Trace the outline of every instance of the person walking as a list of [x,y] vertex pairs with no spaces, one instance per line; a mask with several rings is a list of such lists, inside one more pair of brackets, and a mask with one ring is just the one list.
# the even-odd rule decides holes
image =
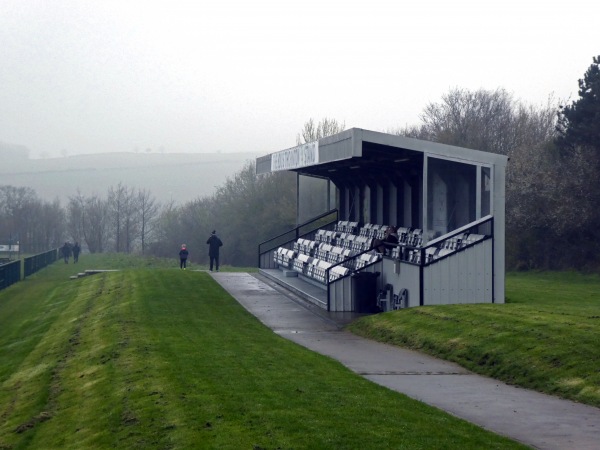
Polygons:
[[74,263],[76,263],[78,262],[78,258],[81,250],[79,245],[78,242],[75,242],[73,247],[72,250],[73,253]]
[[215,268],[218,273],[219,269],[219,252],[220,248],[223,244],[217,235],[215,230],[213,230],[210,237],[208,238],[207,243],[209,247],[210,271],[213,272],[213,263],[215,264]]
[[187,263],[187,259],[189,255],[189,253],[187,249],[185,244],[182,244],[181,249],[179,252],[180,262],[180,269],[186,270]]
[[61,248],[61,252],[65,263],[68,264],[70,255],[71,255],[71,247],[69,243],[67,242],[65,242],[63,246]]

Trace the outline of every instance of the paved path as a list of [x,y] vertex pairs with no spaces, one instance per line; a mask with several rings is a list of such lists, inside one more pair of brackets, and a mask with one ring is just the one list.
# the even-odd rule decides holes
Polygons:
[[211,274],[235,299],[267,326],[280,335],[312,350],[335,359],[357,373],[374,382],[446,411],[480,426],[538,449],[559,450],[600,450],[600,409],[507,385],[496,380],[476,375],[457,365],[416,352],[362,338],[342,330],[339,322],[302,303],[276,285],[257,275],[221,272]]

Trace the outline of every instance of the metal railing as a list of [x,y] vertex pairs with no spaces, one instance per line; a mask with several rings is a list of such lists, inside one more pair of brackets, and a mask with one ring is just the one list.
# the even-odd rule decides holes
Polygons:
[[288,231],[263,242],[258,245],[258,268],[268,269],[275,268],[272,252],[278,248],[288,246],[300,238],[304,238],[308,239],[313,238],[317,230],[322,229],[332,229],[338,221],[339,213],[337,209],[334,209],[310,220]]

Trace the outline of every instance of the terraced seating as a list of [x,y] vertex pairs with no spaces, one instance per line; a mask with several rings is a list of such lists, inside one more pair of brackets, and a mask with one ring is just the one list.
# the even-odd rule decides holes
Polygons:
[[316,246],[317,248],[317,243],[314,241],[306,239],[298,239],[294,244],[294,250],[299,253],[307,255],[313,256]]
[[274,260],[278,265],[291,270],[293,261],[297,254],[294,250],[287,249],[280,246],[274,254]]
[[330,244],[324,243],[320,243],[317,247],[314,254],[316,258],[323,259],[321,260],[326,260],[329,253],[331,252],[334,247]]
[[335,226],[335,231],[341,232],[344,233],[348,233],[355,234],[358,228],[358,222],[346,221],[339,221]]
[[349,258],[355,254],[352,250],[341,247],[334,246],[327,256],[326,260],[332,263],[336,264],[341,262]]
[[308,255],[300,253],[293,261],[292,268],[299,273],[306,274],[308,270],[308,266],[314,258]]
[[[421,230],[408,231],[405,229],[398,229],[399,241],[399,246],[392,249],[391,256],[393,258],[414,263],[419,264],[421,259],[421,253],[418,249],[422,244],[422,239]],[[464,232],[465,233],[446,239],[434,247],[427,247],[425,255],[425,262],[430,262],[437,259],[457,251],[464,247],[480,241],[484,239],[485,235]]]
[[326,230],[321,229],[319,230],[318,230],[315,236],[315,241],[319,243],[324,243],[334,245],[336,240],[340,233],[336,231]]
[[326,283],[326,269],[331,268],[332,264],[326,261],[320,260],[313,260],[311,267],[311,273],[308,274],[310,277],[322,283]]
[[382,257],[381,254],[364,253],[359,256],[355,261],[355,269],[357,270],[362,268],[369,264],[376,262]]
[[410,231],[410,229],[405,227],[398,227],[397,229],[397,233],[399,241],[399,243],[406,243],[408,235]]
[[388,225],[381,225],[376,231],[374,236],[373,237],[381,240],[385,238],[385,235],[389,227]]
[[365,251],[371,248],[371,245],[373,238],[372,238],[368,236],[357,236],[352,242],[352,250],[359,252]]
[[[335,230],[317,230],[314,240],[301,238],[294,242],[292,250],[281,247],[274,254],[274,260],[280,267],[294,270],[322,283],[327,284],[326,271],[331,268],[329,275],[329,282],[349,274],[381,259],[382,255],[375,253],[365,253],[356,258],[352,257],[371,248],[373,239],[383,239],[389,226],[369,223],[359,228],[357,222],[345,221],[339,221],[335,226]],[[421,248],[423,241],[423,230],[404,227],[397,227],[399,245],[392,248],[391,254],[392,258],[417,264],[421,263]],[[470,245],[484,239],[485,235],[466,232],[445,240],[435,247],[427,247],[424,254],[425,262],[429,262],[457,251],[465,246]],[[343,266],[333,266],[343,262]]]
[[362,227],[359,230],[359,236],[362,236],[373,237],[373,228],[374,224],[367,223]]
[[407,239],[406,244],[414,247],[418,247],[422,245],[422,229],[415,229],[413,230],[407,234]]
[[350,274],[350,269],[346,267],[338,266],[334,266],[329,272],[329,281],[331,282]]
[[[293,270],[319,283],[327,284],[381,260],[383,255],[374,252],[362,253],[371,250],[373,239],[384,239],[388,225],[366,224],[359,229],[357,222],[341,221],[335,225],[335,230],[317,230],[314,240],[299,238],[293,244],[293,249],[281,247],[274,252],[274,260],[279,267]],[[428,263],[485,239],[485,235],[466,232],[441,241],[437,246],[422,249],[423,237],[423,230],[404,227],[397,227],[399,244],[392,247],[391,258],[415,264],[422,264],[421,257],[425,257],[423,263]]]
[[342,233],[339,238],[337,242],[337,245],[343,247],[343,248],[352,249],[354,241],[358,236],[355,235],[351,233]]

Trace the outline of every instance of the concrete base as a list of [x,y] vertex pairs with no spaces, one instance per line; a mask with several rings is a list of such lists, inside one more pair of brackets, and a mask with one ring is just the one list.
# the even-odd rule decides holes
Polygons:
[[108,272],[116,272],[120,270],[116,269],[87,269],[89,270],[85,270],[85,272],[81,272],[76,275],[72,276],[70,276],[70,279],[76,279],[95,274],[99,273]]
[[327,291],[325,286],[321,285],[318,286],[314,284],[307,282],[307,279],[296,272],[296,277],[287,277],[280,269],[260,269],[259,273],[265,276],[276,283],[295,293],[306,301],[325,309],[327,308]]

